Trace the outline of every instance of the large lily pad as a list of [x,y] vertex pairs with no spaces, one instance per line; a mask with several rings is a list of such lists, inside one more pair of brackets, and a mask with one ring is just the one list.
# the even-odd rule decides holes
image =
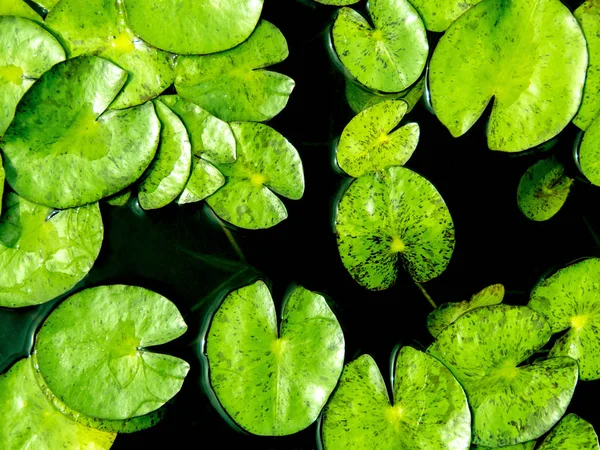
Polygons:
[[592,123],[585,132],[579,148],[579,162],[582,172],[588,180],[596,186],[600,186],[600,116],[592,122]]
[[528,169],[522,177],[519,183],[517,193],[517,200],[519,208],[524,215],[528,218],[535,221],[544,221],[553,217],[562,207],[567,199],[573,180],[565,174],[565,167],[554,156],[537,162]]
[[199,56],[182,56],[177,59],[175,86],[179,95],[199,105],[215,116],[226,121],[263,121],[270,120],[284,108],[294,87],[294,81],[286,75],[262,69],[287,59],[288,53],[287,43],[282,33],[272,23],[262,20],[248,40],[233,49],[213,55]]
[[408,88],[420,78],[426,63],[429,49],[425,29],[421,18],[407,0],[373,0],[367,4],[368,12],[374,27],[362,16],[350,7],[340,9],[332,30],[334,48],[341,62],[351,75],[368,88],[384,92],[399,92]]
[[432,103],[437,116],[456,138],[467,132],[483,113],[492,98],[494,103],[487,130],[489,149],[511,152],[521,151],[538,145],[556,136],[571,120],[579,108],[588,63],[586,44],[583,34],[576,20],[566,6],[558,0],[541,0],[532,2],[528,0],[484,0],[461,16],[448,30],[440,40],[432,57],[429,74]]
[[106,58],[128,72],[128,79],[124,88],[111,104],[111,108],[120,109],[141,104],[155,97],[172,84],[174,77],[173,56],[150,46],[135,36],[128,26],[121,1],[111,0],[62,0],[46,17],[46,25],[58,35],[67,50],[69,57],[92,54]]
[[409,347],[402,347],[395,363],[393,386],[393,399],[390,401],[383,378],[374,360],[369,355],[362,355],[345,367],[338,387],[327,406],[323,415],[322,438],[325,450],[348,449],[370,449],[393,450],[414,449],[465,450],[469,448],[471,432],[471,417],[464,391],[449,370],[433,357]]
[[368,289],[381,290],[393,285],[397,277],[397,267],[399,259],[413,279],[418,282],[429,281],[442,273],[448,264],[454,248],[454,229],[451,216],[440,194],[429,181],[409,169],[401,167],[391,167],[383,171],[363,176],[353,182],[343,196],[338,207],[336,218],[336,228],[338,247],[343,264],[357,282]]
[[562,419],[559,424],[555,427],[538,448],[538,450],[597,450],[600,448],[597,435],[592,425],[575,414],[569,414]]
[[400,166],[406,163],[416,148],[419,138],[419,125],[415,123],[409,123],[395,130],[407,111],[408,105],[402,100],[389,100],[377,104],[357,114],[344,129],[338,144],[336,156],[338,164],[345,172],[354,177],[359,177],[370,172],[382,170],[390,166]]
[[92,56],[75,58],[56,65],[42,76],[25,95],[19,104],[14,120],[8,129],[1,144],[4,154],[8,182],[19,194],[37,203],[57,208],[73,207],[93,202],[118,192],[139,178],[153,159],[159,140],[160,124],[151,103],[125,110],[103,112],[120,91],[127,77],[127,73],[112,63],[102,58]]
[[351,109],[357,114],[367,108],[381,102],[388,100],[404,100],[408,105],[407,113],[411,111],[416,105],[423,95],[425,84],[425,78],[423,75],[416,85],[406,90],[399,93],[387,94],[376,93],[365,88],[353,80],[347,79],[345,91],[346,99]]
[[47,398],[38,385],[34,373],[33,365],[30,359],[22,359],[13,365],[9,371],[0,377],[0,414],[3,418],[0,422],[0,447],[7,450],[16,449],[76,449],[100,450],[109,449],[116,437],[116,433],[103,432],[80,424],[58,411]]
[[0,220],[0,265],[3,269],[0,273],[0,306],[17,307],[39,304],[50,300],[69,290],[89,272],[99,253],[103,238],[103,224],[98,204],[60,211],[54,211],[50,208],[32,203],[13,193],[5,195],[4,210]]
[[568,329],[566,334],[559,338],[549,355],[569,356],[579,361],[580,378],[584,380],[591,380],[600,378],[600,258],[590,258],[562,269],[540,283],[532,292],[529,307],[537,311],[546,317],[554,334]]
[[435,32],[444,32],[450,25],[470,8],[477,4],[482,0],[411,0],[411,3],[421,16],[427,30]]
[[41,6],[46,10],[49,11],[53,8],[58,4],[60,0],[34,0],[35,3]]
[[286,435],[295,433],[307,427],[314,422],[336,385],[343,368],[345,346],[343,332],[335,316],[322,296],[300,287],[294,289],[284,303],[281,325],[278,334],[275,307],[267,286],[260,280],[253,284],[230,293],[213,317],[207,337],[206,351],[209,363],[210,382],[223,408],[241,427],[252,433],[260,435]]
[[255,28],[260,17],[264,0],[243,0],[201,1],[155,0],[151,2],[144,0],[124,0],[129,22],[135,33],[150,44],[164,50],[179,54],[205,54],[219,52],[229,49],[245,41]]
[[[54,65],[65,59],[65,53],[59,42],[39,25],[25,18],[9,16],[0,16],[0,138],[2,136],[13,119],[18,102],[34,82],[38,78]],[[13,12],[13,8],[8,7],[8,12]]]
[[14,16],[21,17],[32,20],[37,22],[42,23],[43,21],[42,17],[33,10],[25,1],[21,0],[3,0],[0,4],[0,16]]
[[232,164],[227,165],[221,164],[217,166],[227,179],[226,184],[206,200],[219,217],[241,228],[256,229],[272,227],[287,217],[287,210],[275,193],[291,199],[300,199],[304,191],[304,177],[302,164],[299,154],[289,141],[273,129],[263,124],[257,123],[241,122],[230,124],[237,143],[237,160]]
[[550,326],[543,316],[529,308],[520,306],[496,305],[478,308],[466,313],[439,334],[437,340],[428,348],[428,352],[437,358],[449,368],[464,388],[473,414],[473,443],[493,447],[512,445],[536,439],[549,430],[563,415],[572,397],[578,377],[577,362],[570,357],[556,357],[526,365],[520,365],[548,341],[551,335]]
[[164,344],[182,335],[187,327],[175,305],[160,295],[140,287],[114,285],[93,288],[82,291],[68,298],[51,314],[38,333],[35,347],[40,372],[51,391],[71,408],[91,417],[121,420],[145,414],[159,408],[179,391],[190,366],[186,362],[176,357],[150,352],[147,347]]

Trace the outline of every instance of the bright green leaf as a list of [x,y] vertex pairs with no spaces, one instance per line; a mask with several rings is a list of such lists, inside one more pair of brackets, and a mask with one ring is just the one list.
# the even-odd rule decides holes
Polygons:
[[352,110],[357,114],[363,110],[378,103],[388,100],[404,100],[408,105],[407,113],[413,109],[421,98],[423,94],[425,83],[424,75],[413,87],[399,93],[389,94],[384,94],[376,93],[365,88],[359,84],[352,80],[347,79],[345,91],[346,99]]
[[106,201],[109,205],[118,207],[126,205],[130,198],[132,193],[130,188],[126,188],[126,189],[106,198]]
[[35,3],[41,6],[48,11],[52,10],[52,8],[58,4],[60,0],[34,0]]
[[546,438],[538,448],[538,450],[597,450],[600,448],[597,435],[592,425],[574,414],[569,414],[562,419]]
[[527,441],[529,442],[509,446],[499,447],[493,447],[481,446],[475,445],[470,448],[473,450],[534,450],[535,444],[536,446],[536,441]]
[[192,165],[191,174],[184,187],[183,191],[177,200],[177,204],[184,204],[201,201],[213,194],[225,184],[225,178],[221,172],[215,167],[203,159],[195,156],[192,159]]
[[600,187],[600,115],[598,118],[592,122],[584,134],[579,150],[579,162],[583,175],[593,184]]
[[316,2],[327,5],[340,6],[345,6],[357,3],[361,0],[315,0]]
[[15,16],[25,18],[39,23],[43,23],[43,18],[24,1],[22,0],[3,0],[0,4],[0,16]]
[[435,32],[444,32],[450,25],[470,8],[477,4],[482,0],[410,0],[412,5],[418,12],[422,18],[427,30]]

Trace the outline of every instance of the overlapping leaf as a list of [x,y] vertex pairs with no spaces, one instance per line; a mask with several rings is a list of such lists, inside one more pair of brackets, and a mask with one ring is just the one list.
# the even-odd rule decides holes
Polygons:
[[422,18],[426,28],[431,31],[438,32],[444,32],[450,25],[470,8],[477,4],[482,0],[411,0],[411,3],[418,12]]
[[21,0],[3,0],[0,6],[0,16],[15,16],[25,18],[36,22],[43,23],[42,17],[33,10],[25,1]]
[[388,100],[404,100],[408,105],[407,113],[411,111],[416,105],[423,95],[425,84],[425,78],[424,76],[412,87],[399,93],[389,94],[380,94],[366,89],[352,80],[346,80],[345,96],[348,103],[352,110],[357,114],[363,110],[378,103]]
[[584,134],[579,150],[579,162],[582,172],[589,181],[596,186],[600,186],[600,115],[598,118],[593,121]]

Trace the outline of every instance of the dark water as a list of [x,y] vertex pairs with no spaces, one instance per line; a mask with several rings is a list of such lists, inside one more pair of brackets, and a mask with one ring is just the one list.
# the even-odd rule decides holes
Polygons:
[[[163,422],[149,430],[118,437],[113,449],[158,448],[185,442],[199,448],[237,445],[265,449],[316,449],[316,425],[292,437],[264,438],[240,434],[233,430],[208,401],[200,383],[200,330],[208,309],[229,290],[251,282],[258,276],[270,282],[277,303],[292,281],[327,295],[345,331],[347,361],[365,352],[373,355],[386,375],[391,351],[399,342],[425,348],[431,341],[424,320],[432,308],[409,278],[402,274],[395,288],[375,294],[359,287],[342,267],[330,222],[337,192],[348,182],[332,168],[332,145],[353,114],[345,102],[343,78],[330,61],[325,48],[326,29],[336,9],[315,4],[312,0],[266,0],[264,18],[279,26],[289,42],[290,57],[276,69],[293,77],[297,85],[287,108],[269,124],[289,139],[300,150],[306,174],[306,193],[301,201],[286,201],[290,218],[272,229],[263,231],[229,230],[243,254],[244,261],[205,204],[171,206],[155,212],[142,212],[133,202],[124,208],[102,207],[106,233],[102,252],[92,272],[78,287],[117,283],[140,285],[155,290],[176,302],[190,327],[185,336],[168,345],[165,350],[190,362],[192,367],[181,393],[175,398]],[[507,290],[506,303],[526,304],[530,291],[542,275],[583,256],[600,256],[600,190],[581,180],[571,154],[578,129],[569,125],[551,150],[512,155],[488,151],[485,139],[485,120],[481,120],[467,135],[455,140],[421,103],[405,118],[421,125],[420,144],[407,166],[428,178],[438,188],[448,205],[455,223],[457,246],[448,269],[437,279],[424,286],[437,303],[462,300],[489,284],[503,283]],[[547,223],[530,222],[517,210],[516,191],[520,177],[533,162],[552,153],[564,161],[571,176],[579,177],[564,208]],[[0,308],[0,372],[30,351],[34,331],[56,302],[16,311]],[[600,382],[580,382],[570,409],[600,428],[600,415],[595,407]]]

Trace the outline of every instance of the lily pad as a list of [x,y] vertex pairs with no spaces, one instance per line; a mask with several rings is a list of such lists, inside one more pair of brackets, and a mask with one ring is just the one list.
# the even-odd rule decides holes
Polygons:
[[56,39],[39,25],[22,17],[0,16],[0,138],[4,134],[13,119],[17,105],[25,93],[40,76],[54,65],[65,59],[65,54],[63,48]]
[[184,204],[201,201],[208,197],[214,193],[225,184],[226,180],[222,173],[214,166],[203,159],[193,156],[191,174],[186,183],[183,191],[177,200],[177,204]]
[[52,10],[61,0],[34,0],[35,3],[41,6],[48,11]]
[[139,178],[153,159],[159,140],[160,124],[151,103],[125,110],[103,112],[109,105],[121,89],[127,77],[127,73],[109,61],[95,56],[74,58],[56,65],[42,76],[24,96],[19,104],[15,118],[6,133],[1,144],[4,154],[8,182],[17,193],[37,203],[57,208],[68,208],[90,203],[119,192]]
[[43,23],[43,18],[32,9],[25,1],[21,0],[3,0],[0,6],[0,16],[15,16],[25,18],[39,23]]
[[361,0],[315,0],[316,2],[327,5],[340,6],[345,6],[357,3]]
[[269,120],[278,114],[286,105],[295,84],[290,77],[263,68],[284,61],[288,55],[288,48],[285,38],[278,28],[269,22],[262,20],[247,41],[230,50],[213,55],[199,56],[182,56],[177,59],[175,86],[179,95],[197,104],[219,118],[226,121],[255,121],[260,122]]
[[411,347],[403,347],[398,354],[394,370],[393,397],[390,401],[383,378],[374,360],[368,355],[363,355],[346,365],[338,387],[327,406],[323,415],[322,438],[325,450],[348,449],[374,449],[388,450],[413,449],[468,450],[471,433],[471,417],[464,391],[449,370],[434,358]]
[[504,297],[505,290],[503,284],[495,284],[485,288],[473,295],[469,301],[453,302],[442,304],[427,316],[427,327],[433,337],[437,337],[443,330],[465,313],[480,307],[495,305],[501,303]]
[[448,367],[464,388],[473,414],[473,443],[493,447],[512,445],[536,439],[548,431],[562,416],[570,402],[578,377],[577,361],[568,357],[556,357],[526,365],[520,365],[547,343],[551,335],[550,326],[541,314],[523,306],[495,305],[475,309],[463,315],[439,334],[437,340],[428,348],[428,352]]
[[357,282],[368,289],[375,290],[387,289],[395,283],[397,276],[397,265],[400,260],[413,279],[418,282],[426,282],[440,275],[447,267],[454,248],[454,228],[451,216],[440,194],[428,180],[407,168],[391,167],[380,172],[363,176],[353,182],[343,196],[338,207],[336,218],[336,229],[338,248],[343,264]]
[[275,307],[267,286],[260,280],[253,284],[234,291],[227,296],[213,317],[207,337],[206,352],[209,363],[210,382],[219,401],[227,413],[244,429],[254,434],[276,436],[293,434],[307,427],[315,421],[337,383],[343,367],[345,343],[342,330],[335,316],[322,296],[297,286],[284,302],[281,325],[278,333]]
[[332,34],[334,48],[341,62],[351,75],[367,88],[383,92],[399,92],[408,88],[418,80],[425,67],[429,50],[425,28],[419,15],[407,0],[372,0],[366,5],[373,26],[356,11],[347,7],[340,9],[333,26]]
[[259,20],[263,5],[263,0],[244,0],[200,1],[182,2],[178,0],[157,0],[150,2],[146,0],[124,0],[130,25],[136,34],[155,47],[178,54],[205,54],[219,52],[229,49],[245,41],[255,28]]
[[139,188],[138,198],[141,206],[144,210],[161,208],[175,200],[182,192],[190,176],[191,164],[191,147],[186,129],[184,125],[177,115],[157,99],[154,103],[157,115],[162,125],[160,142],[157,154]]
[[301,159],[296,149],[281,135],[273,129],[263,124],[257,123],[242,122],[230,124],[237,143],[237,160],[233,164],[217,166],[227,179],[226,184],[207,199],[209,205],[219,217],[241,228],[259,229],[272,227],[287,217],[287,210],[275,193],[294,200],[302,198],[304,190],[304,175]]
[[575,414],[569,414],[562,419],[541,444],[538,450],[597,450],[600,448],[597,435],[592,425]]
[[562,207],[567,200],[573,180],[565,174],[565,167],[554,157],[550,157],[539,161],[530,167],[525,173],[520,180],[517,192],[517,200],[520,211],[529,219],[536,221],[544,221],[553,217]]
[[11,307],[20,307],[34,305],[46,302],[68,291],[87,274],[93,265],[99,253],[103,239],[103,226],[99,206],[94,204],[74,209],[54,211],[50,208],[32,203],[13,193],[6,193],[4,200],[4,209],[0,221],[0,265],[2,269],[0,276],[0,306]]
[[132,193],[130,188],[126,188],[126,189],[109,197],[106,198],[106,201],[109,205],[118,207],[126,205],[130,198]]
[[532,292],[529,307],[544,315],[548,320],[553,333],[569,330],[555,344],[550,354],[552,356],[569,356],[578,360],[581,380],[592,380],[600,378],[600,258],[590,258],[562,269],[540,283]]
[[116,437],[116,433],[103,432],[80,424],[58,411],[46,397],[38,385],[34,373],[34,369],[30,359],[22,359],[14,364],[9,371],[0,377],[0,414],[2,418],[0,425],[0,448],[7,449],[91,449],[98,450],[109,449]]
[[406,90],[399,93],[389,94],[385,94],[375,93],[361,86],[352,80],[346,80],[346,84],[345,93],[347,102],[353,111],[357,114],[363,110],[378,103],[388,100],[404,100],[408,105],[407,113],[411,111],[416,105],[423,95],[425,84],[425,78],[423,75],[416,85]]
[[583,175],[593,184],[600,187],[600,115],[598,118],[592,122],[584,134],[579,150],[579,162]]
[[579,25],[567,7],[558,0],[541,0],[533,2],[526,0],[484,0],[461,16],[441,38],[431,59],[429,77],[432,102],[436,115],[455,137],[465,134],[481,116],[492,98],[494,102],[487,130],[489,149],[510,152],[518,152],[541,144],[557,135],[571,120],[579,108],[588,63],[586,43]]
[[524,443],[506,446],[500,448],[496,447],[478,446],[479,445],[472,446],[472,450],[534,450],[537,441],[529,441]]
[[427,30],[435,32],[444,32],[451,24],[468,10],[483,0],[411,0],[411,3],[421,16]]
[[149,352],[147,347],[164,344],[182,335],[187,327],[175,305],[160,295],[141,287],[113,285],[87,289],[68,298],[55,309],[43,325],[37,336],[35,348],[40,372],[51,391],[71,408],[86,415],[99,418],[121,420],[146,414],[157,409],[170,399],[180,390],[190,365],[177,357]]
[[345,172],[354,177],[359,177],[367,173],[382,170],[390,166],[400,166],[406,163],[416,148],[419,138],[419,125],[415,123],[409,123],[395,130],[407,111],[408,105],[403,100],[387,100],[366,109],[355,116],[344,129],[338,144],[336,156],[338,164]]
[[128,26],[121,1],[111,0],[90,0],[83,2],[79,0],[62,0],[51,11],[46,18],[46,25],[59,36],[67,51],[70,58],[82,55],[96,55],[107,59],[128,72],[127,84],[111,104],[111,108],[120,109],[138,105],[154,98],[171,85],[174,79],[174,56],[150,46],[135,36]]

